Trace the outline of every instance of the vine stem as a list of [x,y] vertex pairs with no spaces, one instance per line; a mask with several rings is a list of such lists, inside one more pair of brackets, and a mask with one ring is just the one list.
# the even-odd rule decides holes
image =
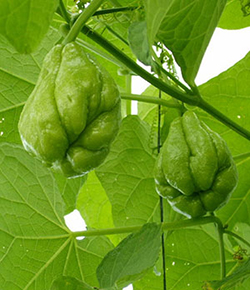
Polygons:
[[99,11],[96,11],[93,15],[93,16],[97,16],[101,15],[110,14],[121,12],[131,11],[135,10],[139,8],[138,6],[130,6],[126,7],[122,7],[106,9],[103,9]]
[[118,49],[111,43],[103,37],[86,26],[85,25],[81,31],[105,49],[132,71],[153,85],[167,94],[180,101],[190,105],[199,107],[236,132],[245,138],[250,140],[250,131],[247,130],[233,121],[225,115],[212,106],[203,99],[198,92],[198,89],[190,93],[184,92],[178,88],[170,85],[155,77],[137,64],[124,53]]
[[[62,43],[64,45],[70,42],[74,41],[80,32],[82,28],[88,20],[96,11],[101,5],[102,4],[104,0],[93,0],[90,4],[80,15],[70,30],[68,34]],[[60,5],[61,8],[64,5]]]
[[239,155],[234,155],[233,158],[235,161],[240,160],[244,158],[246,158],[250,157],[250,152],[245,152],[247,153],[237,154]]
[[224,241],[223,237],[224,229],[221,223],[216,225],[218,226],[217,227],[219,239],[220,256],[221,260],[221,279],[225,278],[226,276],[226,269],[225,254]]
[[250,243],[240,236],[228,230],[224,230],[224,233],[228,235],[230,235],[241,241],[246,245],[249,247],[250,247]]
[[[165,244],[165,237],[164,232],[163,230],[161,237],[162,256],[162,260],[163,276],[163,290],[167,290],[167,286],[166,269]],[[158,108],[158,129],[157,136],[158,134],[157,143],[157,148],[158,154],[160,153],[161,145],[161,106],[159,103]],[[164,214],[163,197],[161,196],[159,196],[160,202],[160,220],[162,224],[164,221]],[[159,98],[157,99],[161,100],[162,99],[162,95],[160,89],[159,92]]]
[[132,100],[136,100],[142,102],[151,103],[156,104],[160,106],[166,106],[164,107],[174,108],[178,109],[183,110],[183,107],[178,103],[174,103],[170,101],[162,99],[157,98],[155,97],[144,95],[131,94],[127,94],[121,93],[121,98],[123,99]]
[[[220,257],[221,261],[221,278],[225,278],[226,273],[225,253],[223,235],[224,231],[223,226],[221,221],[218,217],[212,216],[207,216],[209,217],[204,217],[186,220],[170,223],[162,223],[162,230],[165,231],[181,229],[195,226],[199,226],[212,223],[215,224],[218,232],[219,238]],[[117,234],[132,233],[140,230],[143,226],[130,226],[128,227],[121,227],[106,229],[93,229],[84,231],[74,232],[70,233],[74,237],[82,237],[95,236],[112,235]]]
[[63,0],[60,0],[58,9],[58,13],[61,14],[61,15],[66,21],[68,24],[70,21],[70,16],[66,9],[64,5]]
[[199,107],[217,119],[228,127],[236,132],[245,138],[249,140],[250,140],[250,131],[239,125],[231,119],[229,118],[214,107],[212,106],[203,99],[200,99],[200,103],[198,104],[198,108]]
[[[181,101],[191,105],[197,105],[200,100],[200,96],[190,93],[185,93],[178,88],[168,84],[161,80],[155,77],[141,67],[129,57],[124,53],[115,47],[114,45],[99,34],[93,31],[85,25],[82,30],[82,32],[105,49],[110,53],[122,63],[137,75],[141,76],[144,79],[153,85],[167,94]],[[249,137],[250,139],[250,132]]]
[[[215,224],[218,232],[219,238],[220,257],[221,261],[221,279],[225,278],[226,272],[225,252],[223,236],[224,230],[223,225],[221,221],[218,217],[212,216],[207,216],[209,217],[204,217],[186,220],[170,223],[161,223],[163,231],[176,230],[195,226],[199,226],[212,223]],[[70,233],[74,237],[82,237],[95,236],[112,235],[117,234],[132,233],[140,230],[142,227],[141,225],[139,226],[119,227],[115,228],[103,229],[94,229],[82,231],[74,232]]]
[[[85,25],[86,21],[83,16],[91,6],[97,3],[101,4],[102,0],[93,0],[85,11],[86,12],[82,13],[73,26],[64,41],[64,43],[71,40],[75,39],[79,32],[79,29],[91,39],[93,40],[105,49],[117,59],[132,71],[136,74],[144,79],[160,90],[180,101],[190,105],[199,107],[236,132],[245,138],[250,140],[250,132],[232,120],[205,101],[201,96],[197,87],[193,88],[193,92],[184,92],[180,89],[170,85],[155,77],[141,67],[124,53],[113,45],[113,44],[99,34],[93,31]],[[60,3],[60,9],[58,9],[58,13],[68,22],[68,18],[63,16],[61,5],[62,7],[64,3]],[[88,12],[90,16],[86,17],[87,19],[96,11],[92,10],[94,11]]]
[[[181,229],[189,227],[203,225],[211,223],[215,223],[222,231],[223,233],[223,226],[219,218],[212,216],[207,216],[209,217],[205,217],[190,219],[188,219],[176,222],[168,223],[162,223],[162,230],[164,231]],[[102,229],[93,229],[82,231],[72,232],[73,237],[77,237],[86,236],[84,237],[91,236],[114,235],[117,234],[131,233],[135,232],[141,229],[143,225],[137,225],[139,226],[118,227],[114,228]]]

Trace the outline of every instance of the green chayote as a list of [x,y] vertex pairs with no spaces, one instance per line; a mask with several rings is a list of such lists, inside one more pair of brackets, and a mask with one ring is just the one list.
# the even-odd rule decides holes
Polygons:
[[167,198],[168,202],[172,205],[173,209],[188,217],[197,217],[205,215],[208,212],[212,212],[220,208],[226,204],[237,184],[238,178],[237,169],[226,143],[219,135],[211,130],[202,122],[198,118],[194,112],[187,111],[183,116],[175,119],[171,124],[168,136],[162,148],[157,161],[155,176],[156,187],[157,191],[162,197]]
[[19,131],[25,149],[36,156],[41,160],[49,167],[61,172],[68,177],[82,176],[102,163],[108,154],[110,145],[118,132],[121,119],[120,104],[120,96],[115,82],[105,69],[100,66],[91,56],[84,51],[82,47],[74,42],[64,45],[56,45],[47,55],[44,60],[38,81],[21,114],[19,122]]

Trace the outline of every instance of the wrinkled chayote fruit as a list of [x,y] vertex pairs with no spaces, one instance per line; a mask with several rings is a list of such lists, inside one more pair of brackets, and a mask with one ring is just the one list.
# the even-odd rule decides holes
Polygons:
[[194,112],[188,111],[183,116],[175,119],[171,124],[168,136],[162,148],[158,158],[155,173],[156,190],[162,197],[166,198],[174,210],[188,217],[197,217],[205,215],[208,212],[212,212],[220,208],[226,204],[237,184],[238,176],[236,166],[226,143],[219,135],[211,130],[202,122],[198,118]]
[[82,47],[76,43],[73,42],[66,45],[56,45],[47,55],[44,60],[38,81],[21,114],[19,125],[19,132],[25,149],[40,159],[49,167],[61,172],[68,177],[82,176],[102,163],[108,154],[110,145],[118,132],[121,119],[120,106],[120,96],[115,82],[105,69],[100,66],[90,55],[86,54]]

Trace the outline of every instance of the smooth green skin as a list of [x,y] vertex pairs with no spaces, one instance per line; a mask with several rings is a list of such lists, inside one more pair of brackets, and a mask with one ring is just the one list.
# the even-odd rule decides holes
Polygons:
[[170,203],[174,210],[190,218],[202,216],[208,212],[212,212],[220,208],[226,204],[237,184],[238,180],[238,173],[230,152],[224,140],[216,133],[212,131],[202,122],[198,118],[194,112],[188,111],[182,116],[176,119],[171,124],[168,136],[162,148],[157,161],[155,173],[156,191]]
[[75,177],[83,175],[101,164],[108,154],[110,145],[118,132],[121,120],[120,99],[119,93],[116,85],[114,81],[105,69],[95,62],[89,55],[85,53],[82,47],[73,42],[64,46],[60,45],[55,46],[45,57],[38,81],[21,114],[19,122],[19,132],[25,149],[43,161],[47,166],[51,167],[69,177]]

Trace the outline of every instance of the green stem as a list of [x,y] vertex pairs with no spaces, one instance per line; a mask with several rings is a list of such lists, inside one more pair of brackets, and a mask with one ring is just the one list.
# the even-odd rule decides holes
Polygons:
[[84,231],[76,232],[72,232],[72,236],[76,237],[80,237],[84,236],[85,237],[91,236],[95,236],[112,235],[117,234],[132,233],[140,230],[142,226],[131,226],[129,227],[121,227],[105,229],[93,229]]
[[[218,226],[219,227],[223,229],[223,226],[220,220],[216,217],[212,216],[207,216],[209,217],[204,217],[193,219],[189,219],[171,223],[162,223],[162,230],[173,230],[185,228],[195,226],[213,223],[217,224]],[[110,235],[127,233],[131,233],[140,230],[142,226],[140,225],[141,226],[136,226],[120,227],[105,229],[94,229],[77,232],[73,232],[72,235],[76,237],[83,236],[91,236]]]
[[171,101],[166,100],[144,95],[130,94],[126,94],[122,93],[121,96],[122,99],[132,100],[136,100],[142,102],[157,104],[163,106],[171,108],[174,108],[182,110],[183,109],[181,105],[177,103],[174,103]]
[[212,106],[203,99],[201,98],[199,103],[198,106],[198,107],[202,109],[214,117],[222,123],[242,136],[247,139],[250,140],[250,132],[246,129],[239,125],[235,122],[219,111],[214,107]]
[[233,158],[235,161],[240,160],[244,158],[246,158],[250,157],[250,152],[245,152],[247,153],[244,153],[233,156]]
[[246,245],[249,247],[250,247],[250,243],[240,236],[228,230],[224,230],[224,233],[232,236],[241,241]]
[[[191,92],[192,91],[181,82],[170,73],[167,71],[161,66],[159,66],[160,71],[168,77],[181,88],[185,91],[185,92],[190,94]],[[156,62],[155,64],[157,64]]]
[[151,52],[152,56],[153,54],[154,61],[153,59],[154,64],[161,73],[162,73],[173,81],[177,86],[181,88],[187,93],[192,93],[192,91],[184,84],[177,79],[174,75],[163,68],[155,52],[152,47]]
[[66,9],[64,5],[63,0],[60,0],[58,10],[58,12],[66,21],[68,23],[70,22],[70,18],[69,14]]
[[124,44],[128,46],[129,44],[127,40],[125,39],[118,33],[108,25],[104,23],[103,25],[105,25],[105,28],[118,39],[124,43]]
[[64,44],[64,45],[70,42],[74,41],[80,32],[82,28],[93,14],[94,14],[99,7],[100,7],[104,0],[93,0],[90,4],[80,15],[70,30],[68,34],[64,40],[62,44]]
[[97,16],[102,15],[121,12],[132,11],[138,9],[138,6],[132,6],[130,7],[121,7],[108,9],[104,9],[97,11],[93,14],[93,16]]
[[124,53],[118,49],[111,43],[97,33],[92,31],[91,29],[86,26],[84,26],[82,30],[83,33],[100,45],[112,54],[116,58],[130,69],[154,86],[173,97],[185,103],[189,104],[193,106],[197,106],[210,114],[218,120],[245,138],[250,140],[250,132],[233,121],[225,115],[212,106],[203,99],[201,97],[197,92],[193,93],[184,93],[179,89],[170,85],[155,77],[146,71],[138,65]]
[[217,228],[219,239],[220,256],[221,262],[221,279],[222,279],[226,277],[226,270],[225,253],[224,241],[223,236],[224,230],[222,225],[218,225],[217,223]]
[[[220,219],[214,216],[207,216],[209,217],[204,217],[193,219],[186,220],[170,223],[162,223],[162,230],[165,231],[181,229],[189,227],[198,226],[212,223],[216,224],[218,230],[219,238],[220,255],[221,261],[221,278],[224,278],[226,273],[226,269],[225,256],[223,236],[224,231],[222,223]],[[127,227],[121,227],[106,229],[93,229],[84,231],[76,232],[72,232],[72,236],[75,237],[86,236],[84,237],[91,236],[95,236],[110,235],[128,233],[132,233],[140,230],[142,226],[131,226]]]
[[[197,106],[205,111],[230,128],[245,138],[250,140],[250,132],[236,123],[205,101],[199,94],[198,90],[192,93],[185,93],[179,89],[170,85],[155,77],[146,71],[138,65],[124,53],[118,49],[110,42],[103,37],[86,26],[84,26],[81,31],[105,49],[132,71],[153,85],[167,94],[180,101],[189,104],[193,106]],[[71,29],[68,36],[74,33]],[[80,20],[78,19],[75,24]],[[102,0],[96,0],[100,2]],[[94,0],[92,3],[96,3]]]
[[103,37],[86,26],[84,26],[82,30],[83,33],[100,45],[104,48],[127,67],[141,77],[152,84],[154,86],[173,97],[183,102],[187,103],[191,105],[196,105],[199,103],[200,97],[193,94],[189,94],[185,93],[181,90],[175,87],[170,85],[155,77],[141,67],[124,53],[118,49],[110,42]]

